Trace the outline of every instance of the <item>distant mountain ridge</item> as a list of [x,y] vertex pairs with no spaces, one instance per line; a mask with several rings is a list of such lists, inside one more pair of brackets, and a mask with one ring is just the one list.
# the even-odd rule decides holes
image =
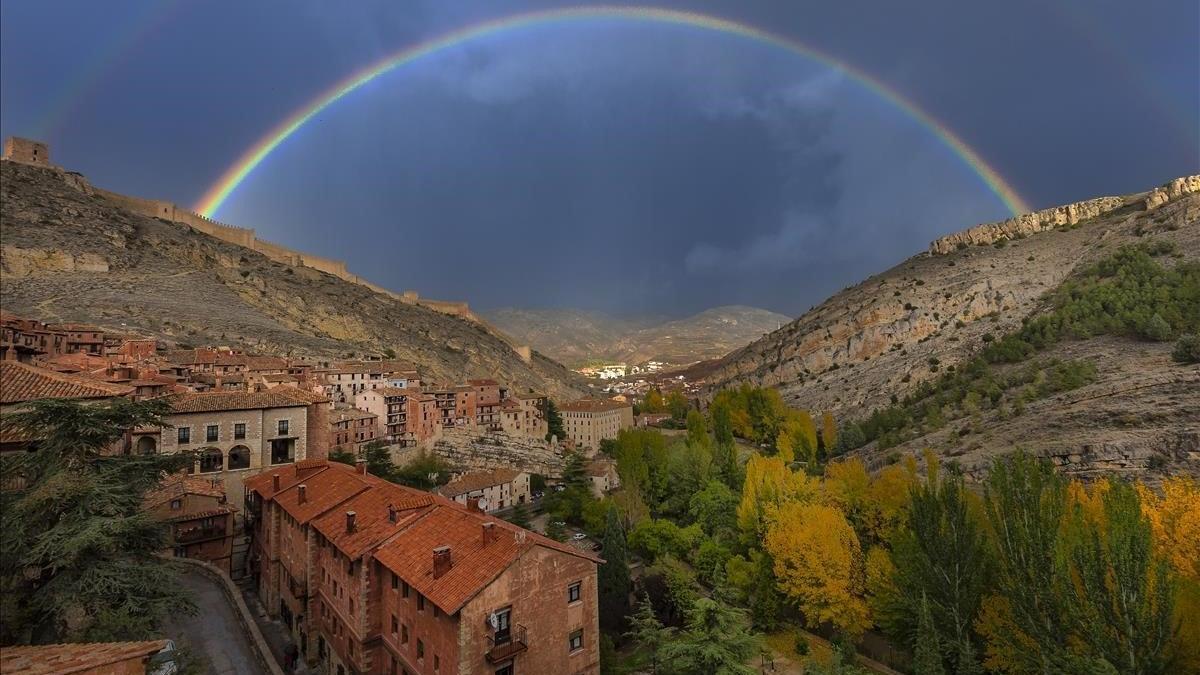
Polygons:
[[594,361],[611,361],[631,363],[659,360],[674,364],[686,364],[720,357],[753,341],[791,321],[787,316],[766,310],[747,306],[729,305],[709,309],[688,317],[673,320],[651,317],[627,319],[582,310],[505,308],[482,313],[504,332],[569,366],[577,366]]

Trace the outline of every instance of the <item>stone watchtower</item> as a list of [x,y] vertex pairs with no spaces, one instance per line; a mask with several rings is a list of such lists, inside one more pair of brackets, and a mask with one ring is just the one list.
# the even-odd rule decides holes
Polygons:
[[49,151],[48,147],[45,143],[18,137],[10,137],[4,140],[3,153],[3,159],[46,166],[50,166]]

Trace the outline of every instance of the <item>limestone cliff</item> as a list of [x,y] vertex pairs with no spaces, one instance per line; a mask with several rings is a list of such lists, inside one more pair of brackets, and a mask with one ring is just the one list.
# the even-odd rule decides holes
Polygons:
[[527,362],[505,338],[478,322],[403,300],[311,267],[288,265],[245,247],[204,234],[188,226],[133,212],[71,171],[0,161],[0,230],[2,234],[0,297],[5,311],[44,320],[94,322],[111,329],[139,332],[160,338],[169,344],[223,344],[262,352],[342,358],[351,355],[379,355],[389,350],[420,368],[424,376],[437,381],[456,381],[468,377],[493,377],[522,389],[535,388],[561,400],[580,397],[582,380],[556,362],[534,353]]
[[[948,367],[976,353],[988,335],[1000,337],[1043,308],[1043,297],[1073,272],[1125,244],[1157,239],[1175,244],[1175,259],[1200,261],[1200,177],[1191,176],[1131,197],[1100,198],[962,232],[884,272],[842,291],[789,324],[710,366],[705,374],[710,390],[743,382],[778,388],[788,402],[799,407],[832,411],[841,419],[860,419]],[[1074,468],[1084,473],[1107,462],[1144,466],[1160,448],[1177,448],[1172,458],[1200,469],[1195,436],[1200,430],[1200,375],[1170,362],[1170,345],[1113,339],[1087,341],[1061,346],[1046,357],[1094,359],[1100,367],[1101,380],[1073,393],[1081,398],[1042,401],[1018,421],[994,425],[995,432],[972,437],[973,449],[962,461],[973,458],[982,464],[990,454],[1017,444],[1031,444],[1065,457],[1093,458]],[[945,437],[919,439],[910,445],[953,446],[948,429]]]

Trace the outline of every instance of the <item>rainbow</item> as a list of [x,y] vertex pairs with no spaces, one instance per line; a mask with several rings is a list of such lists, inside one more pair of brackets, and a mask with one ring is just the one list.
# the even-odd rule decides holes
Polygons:
[[459,29],[400,50],[350,75],[313,99],[270,131],[238,158],[203,195],[194,210],[211,218],[244,180],[281,144],[322,111],[373,80],[395,69],[448,48],[485,36],[529,26],[596,19],[624,20],[681,25],[742,37],[779,48],[816,61],[846,74],[923,125],[975,172],[1014,215],[1029,211],[1025,202],[1009,184],[973,150],[949,129],[890,87],[853,66],[796,41],[746,24],[699,13],[648,7],[624,6],[586,6],[530,12],[492,20]]

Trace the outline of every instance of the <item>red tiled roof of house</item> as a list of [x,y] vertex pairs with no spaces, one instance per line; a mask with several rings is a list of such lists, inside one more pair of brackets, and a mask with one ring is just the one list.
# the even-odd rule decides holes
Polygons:
[[360,393],[368,393],[373,392],[386,397],[389,396],[407,396],[420,393],[421,389],[392,387],[388,386],[386,387],[380,387]]
[[281,357],[243,355],[240,362],[250,370],[284,370],[288,368],[289,364],[287,360]]
[[223,481],[197,476],[183,475],[168,476],[157,486],[146,493],[143,500],[144,506],[148,508],[186,494],[191,494],[219,498],[227,496]]
[[107,383],[83,376],[60,373],[14,361],[2,361],[0,365],[0,403],[6,404],[17,403],[43,398],[78,398],[89,399],[125,396],[134,392],[132,387]]
[[263,392],[223,391],[193,392],[173,396],[168,400],[174,413],[214,412],[222,411],[305,406],[309,404],[328,401],[324,396],[291,387],[280,387]]
[[183,513],[163,519],[161,522],[172,523],[199,519],[236,513],[238,509],[231,505],[225,504],[209,509]]
[[0,670],[7,675],[64,675],[78,673],[103,673],[102,668],[126,661],[149,657],[166,647],[166,639],[136,642],[81,643],[4,647],[0,652]]
[[330,420],[333,424],[349,420],[370,419],[375,419],[379,416],[377,414],[355,408],[337,408],[331,413]]
[[218,354],[215,351],[207,349],[190,349],[186,350],[172,350],[164,352],[163,356],[168,362],[181,365],[202,364],[207,364],[216,363]]
[[520,404],[514,400],[510,398],[511,399],[505,399],[501,402],[500,406],[502,410],[512,410],[519,411],[523,409]]
[[487,471],[477,471],[467,473],[441,487],[437,490],[438,494],[451,498],[477,490],[513,482],[520,472],[506,468],[498,468]]
[[[351,467],[331,461],[326,469],[294,482],[289,487],[283,488],[273,496],[273,501],[301,524],[305,523],[346,501],[369,487],[369,483]],[[299,485],[305,485],[305,499],[300,502]]]
[[631,403],[618,401],[611,399],[593,399],[585,398],[573,402],[565,403],[560,406],[560,411],[581,412],[602,412],[616,410],[631,407]]
[[[376,480],[370,489],[363,491],[324,514],[313,519],[311,524],[344,554],[352,559],[359,557],[411,523],[435,503],[433,495],[417,490],[389,483],[382,480]],[[355,512],[355,526],[353,531],[346,531],[346,511]],[[390,518],[389,505],[396,509],[397,520],[393,523]]]
[[257,492],[263,499],[272,500],[276,494],[273,477],[277,474],[280,478],[279,493],[294,485],[301,483],[317,473],[326,470],[331,463],[325,459],[314,458],[303,460],[249,477],[242,482],[245,490]]

